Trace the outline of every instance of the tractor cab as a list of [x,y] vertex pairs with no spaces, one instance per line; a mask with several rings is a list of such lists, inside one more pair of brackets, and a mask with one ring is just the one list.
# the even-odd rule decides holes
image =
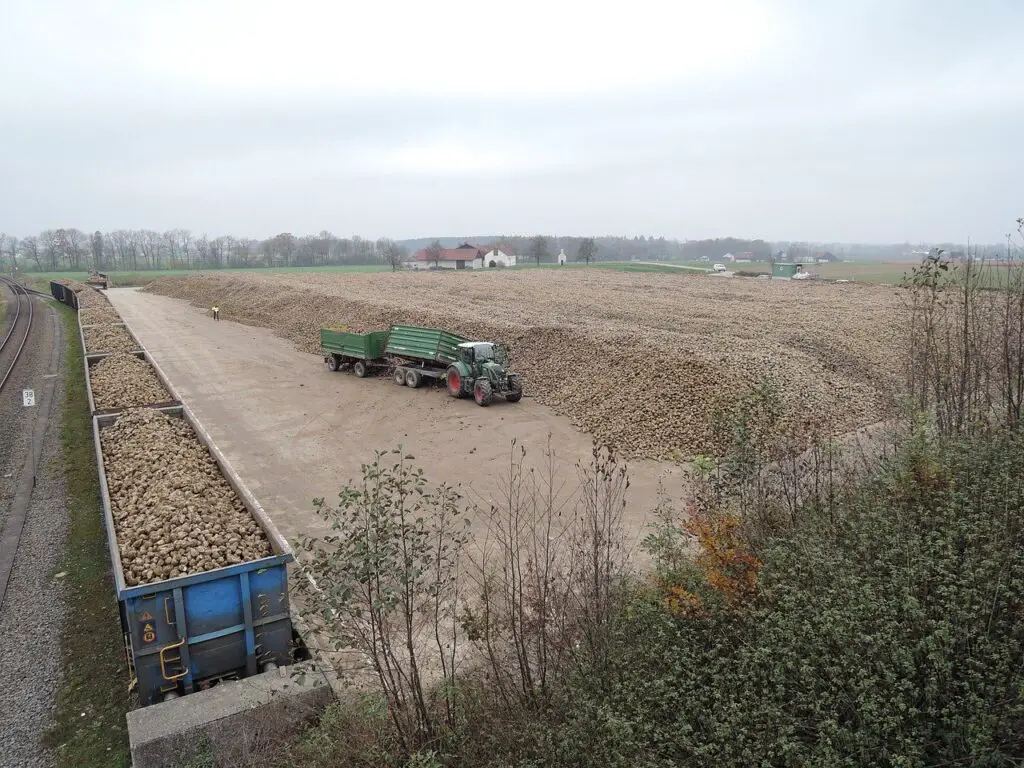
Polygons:
[[458,345],[458,355],[460,361],[474,367],[489,362],[503,366],[508,364],[507,352],[502,345],[492,342],[465,342]]
[[448,391],[454,396],[459,397],[471,394],[479,405],[489,405],[494,394],[501,394],[510,402],[517,402],[522,396],[522,386],[518,375],[508,371],[508,356],[506,348],[497,342],[464,342],[457,345],[457,360],[448,370]]

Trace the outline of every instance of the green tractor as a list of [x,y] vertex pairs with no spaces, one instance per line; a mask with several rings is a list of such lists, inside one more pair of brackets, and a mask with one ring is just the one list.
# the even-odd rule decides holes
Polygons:
[[457,345],[457,360],[448,366],[446,373],[446,383],[449,394],[456,398],[472,396],[479,406],[488,406],[496,395],[503,395],[508,402],[514,403],[519,401],[523,394],[521,379],[518,374],[509,372],[507,351],[501,344],[490,342],[465,342]]

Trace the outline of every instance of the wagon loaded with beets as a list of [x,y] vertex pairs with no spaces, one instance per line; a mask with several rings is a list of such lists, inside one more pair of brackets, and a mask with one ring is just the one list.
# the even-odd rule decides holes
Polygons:
[[440,329],[414,326],[396,325],[389,330],[361,334],[327,328],[321,329],[321,343],[325,363],[330,371],[337,371],[349,366],[358,377],[365,377],[372,369],[389,368],[397,384],[415,388],[428,381],[443,381],[452,397],[472,397],[481,406],[489,405],[495,396],[503,396],[508,402],[517,403],[524,395],[520,375],[509,370],[507,350],[500,343],[485,341],[472,341]]

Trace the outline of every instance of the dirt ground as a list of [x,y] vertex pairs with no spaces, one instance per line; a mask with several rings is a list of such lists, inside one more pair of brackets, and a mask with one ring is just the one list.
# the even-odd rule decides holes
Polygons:
[[[387,376],[360,380],[349,374],[328,372],[319,356],[302,351],[269,330],[220,319],[179,300],[125,288],[109,290],[109,298],[133,333],[147,349],[287,539],[323,530],[310,502],[316,497],[333,498],[346,481],[358,477],[362,463],[372,460],[374,450],[387,450],[402,444],[432,481],[461,485],[464,496],[483,505],[500,492],[502,471],[507,471],[513,438],[529,452],[528,462],[539,464],[549,434],[568,493],[576,484],[576,463],[590,460],[593,442],[566,419],[530,397],[515,405],[499,401],[484,409],[469,400],[453,400],[441,389],[399,389]],[[635,460],[631,464],[627,525],[632,541],[642,536],[662,486],[669,497],[681,498],[683,474],[678,465]],[[484,534],[482,516],[472,516],[475,536]]]

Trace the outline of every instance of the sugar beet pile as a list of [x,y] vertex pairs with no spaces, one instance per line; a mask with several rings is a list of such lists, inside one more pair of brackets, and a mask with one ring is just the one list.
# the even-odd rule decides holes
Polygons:
[[129,411],[100,433],[113,516],[126,581],[129,586],[191,574],[268,556],[272,553],[265,536],[222,475],[213,458],[184,421],[147,409]]
[[526,392],[627,457],[659,457],[714,452],[712,417],[731,406],[763,376],[770,376],[782,387],[789,422],[801,434],[822,429],[838,434],[883,418],[890,404],[898,367],[903,313],[893,289],[881,286],[818,284],[571,269],[465,273],[427,273],[212,275],[162,278],[146,290],[188,300],[198,306],[218,305],[226,319],[267,327],[309,352],[319,352],[319,327],[340,325],[354,331],[379,330],[399,322],[445,328],[470,338],[504,341],[509,347],[513,367],[524,374]]

